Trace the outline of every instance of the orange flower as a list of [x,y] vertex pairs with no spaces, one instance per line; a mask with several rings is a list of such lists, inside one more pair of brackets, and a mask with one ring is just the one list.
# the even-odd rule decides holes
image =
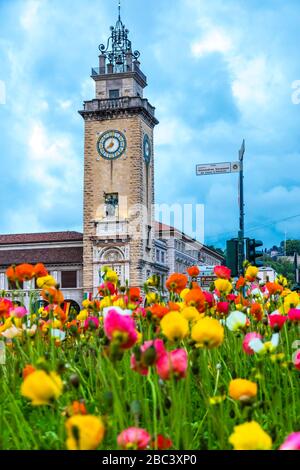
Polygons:
[[236,305],[242,304],[241,305],[245,307],[251,306],[250,305],[250,301],[249,301],[242,296],[240,295],[238,295],[235,299],[234,301]]
[[187,276],[183,274],[177,273],[175,273],[170,276],[169,277],[166,282],[166,286],[169,291],[180,294],[181,291],[186,287],[188,280]]
[[253,303],[251,306],[250,310],[250,314],[258,321],[262,320],[263,315],[263,311],[262,306],[260,303]]
[[194,278],[198,276],[200,272],[199,268],[196,266],[192,266],[187,269],[187,273],[188,273],[190,277]]
[[159,304],[154,304],[154,305],[147,309],[147,310],[151,312],[152,316],[160,319],[169,312],[169,308],[166,307]]
[[206,300],[204,295],[201,289],[199,288],[194,288],[189,291],[185,297],[185,302],[187,306],[191,307],[195,307],[201,313],[205,311],[205,304]]
[[45,264],[39,263],[34,266],[34,277],[36,277],[36,278],[48,276],[48,272],[44,265]]
[[42,290],[41,295],[43,298],[45,300],[51,304],[55,304],[59,305],[64,302],[64,297],[62,293],[59,289],[57,289],[54,287],[46,287],[46,288]]
[[35,367],[33,367],[33,366],[29,364],[30,365],[26,365],[23,370],[22,374],[23,376],[23,380],[29,375],[34,372],[36,371]]
[[134,302],[138,302],[140,298],[141,294],[140,289],[137,287],[133,287],[129,289],[129,297],[130,301]]
[[86,407],[84,402],[80,401],[73,401],[72,405],[69,407],[68,408],[68,414],[72,416],[73,415],[86,415],[87,413]]
[[265,285],[269,293],[269,295],[279,294],[280,293],[283,291],[283,287],[279,284],[275,282],[267,282],[266,285]]
[[15,274],[17,279],[19,282],[31,280],[34,276],[34,269],[33,265],[27,264],[22,264],[15,267]]
[[246,280],[243,276],[240,276],[236,283],[236,288],[237,290],[240,289],[240,288],[245,286]]
[[67,319],[67,316],[64,310],[58,305],[54,305],[53,308],[53,312],[56,317],[58,317],[59,320],[64,323]]
[[6,271],[6,275],[9,281],[14,282],[17,280],[15,270],[15,266],[10,266]]
[[177,304],[177,303],[169,301],[168,304],[169,310],[172,311],[180,311],[180,305]]

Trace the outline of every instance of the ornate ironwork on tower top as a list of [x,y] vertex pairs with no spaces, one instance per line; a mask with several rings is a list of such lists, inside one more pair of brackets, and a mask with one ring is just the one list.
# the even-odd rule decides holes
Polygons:
[[[121,7],[119,1],[118,12],[118,18],[115,27],[111,26],[111,35],[107,41],[107,45],[102,44],[98,47],[104,60],[107,60],[109,68],[115,73],[132,71],[133,66],[133,62],[137,62],[140,55],[139,51],[132,52],[132,43],[128,38],[129,30],[126,28],[121,19]],[[101,72],[105,74],[105,71]]]

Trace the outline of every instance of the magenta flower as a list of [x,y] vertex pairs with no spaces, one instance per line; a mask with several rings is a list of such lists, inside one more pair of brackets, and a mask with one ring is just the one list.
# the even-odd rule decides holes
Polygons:
[[10,311],[10,315],[17,318],[21,318],[20,319],[27,315],[27,313],[28,313],[26,308],[22,306],[20,306],[15,308]]
[[255,332],[250,332],[245,335],[242,346],[245,353],[249,355],[253,355],[254,354],[254,350],[249,346],[249,343],[254,339],[262,339],[262,337],[259,333]]
[[287,316],[278,314],[276,313],[274,313],[269,315],[269,324],[272,329],[274,329],[276,326],[279,330],[281,329],[288,318]]
[[138,337],[136,329],[134,320],[132,317],[125,315],[121,315],[111,308],[106,316],[104,320],[104,330],[106,335],[110,341],[115,341],[119,343],[122,349],[128,349],[132,347],[136,342]]
[[150,442],[151,437],[147,431],[141,428],[131,427],[126,429],[119,434],[117,440],[118,445],[123,449],[128,449],[141,450],[146,449]]
[[99,319],[96,317],[90,316],[85,320],[84,327],[85,329],[92,328],[90,329],[95,329],[99,328]]
[[284,442],[281,446],[279,450],[300,450],[300,432],[296,432],[292,433],[286,438]]
[[300,370],[300,349],[295,352],[294,360],[294,364],[296,368],[296,369]]
[[205,300],[209,307],[212,307],[214,304],[214,297],[212,293],[207,291],[203,291],[203,295],[204,293]]
[[[143,375],[148,375],[149,370],[149,366],[154,365],[161,356],[166,353],[163,341],[159,339],[152,341],[146,341],[140,348],[140,359],[138,360],[136,359],[136,355],[132,354],[130,362],[131,364],[131,369]],[[150,348],[153,348],[153,355],[151,352]]]
[[223,315],[227,315],[229,311],[229,306],[230,306],[229,302],[218,302],[217,305],[217,311],[218,313]]
[[294,308],[292,309],[290,309],[288,313],[288,319],[292,321],[293,322],[300,322],[300,309]]
[[188,359],[186,351],[183,349],[178,349],[171,352],[167,352],[161,355],[156,364],[157,372],[161,379],[168,380],[172,375],[178,378],[183,378],[185,377],[188,364]]

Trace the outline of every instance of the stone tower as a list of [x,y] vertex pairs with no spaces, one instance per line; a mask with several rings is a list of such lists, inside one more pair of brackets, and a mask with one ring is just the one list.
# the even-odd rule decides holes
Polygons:
[[115,27],[111,27],[111,35],[106,46],[100,44],[99,68],[92,69],[92,77],[95,82],[95,99],[84,102],[83,110],[79,111],[84,120],[85,127],[84,166],[84,253],[83,284],[85,291],[94,291],[101,281],[101,268],[108,265],[118,272],[122,282],[128,279],[131,286],[140,286],[151,273],[154,260],[154,216],[153,212],[154,190],[153,129],[158,122],[155,116],[155,109],[142,94],[147,84],[146,76],[141,72],[138,51],[132,51],[132,45],[128,38],[128,32],[121,19],[119,6],[119,16]]

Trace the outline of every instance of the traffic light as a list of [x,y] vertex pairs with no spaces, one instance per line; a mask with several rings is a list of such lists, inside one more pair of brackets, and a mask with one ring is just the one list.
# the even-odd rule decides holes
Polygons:
[[246,238],[246,258],[251,264],[256,266],[258,267],[263,266],[263,262],[260,258],[264,255],[262,251],[257,251],[256,248],[263,246],[263,242],[259,240]]
[[231,269],[231,275],[234,277],[238,276],[238,239],[231,239],[226,242],[226,266]]

